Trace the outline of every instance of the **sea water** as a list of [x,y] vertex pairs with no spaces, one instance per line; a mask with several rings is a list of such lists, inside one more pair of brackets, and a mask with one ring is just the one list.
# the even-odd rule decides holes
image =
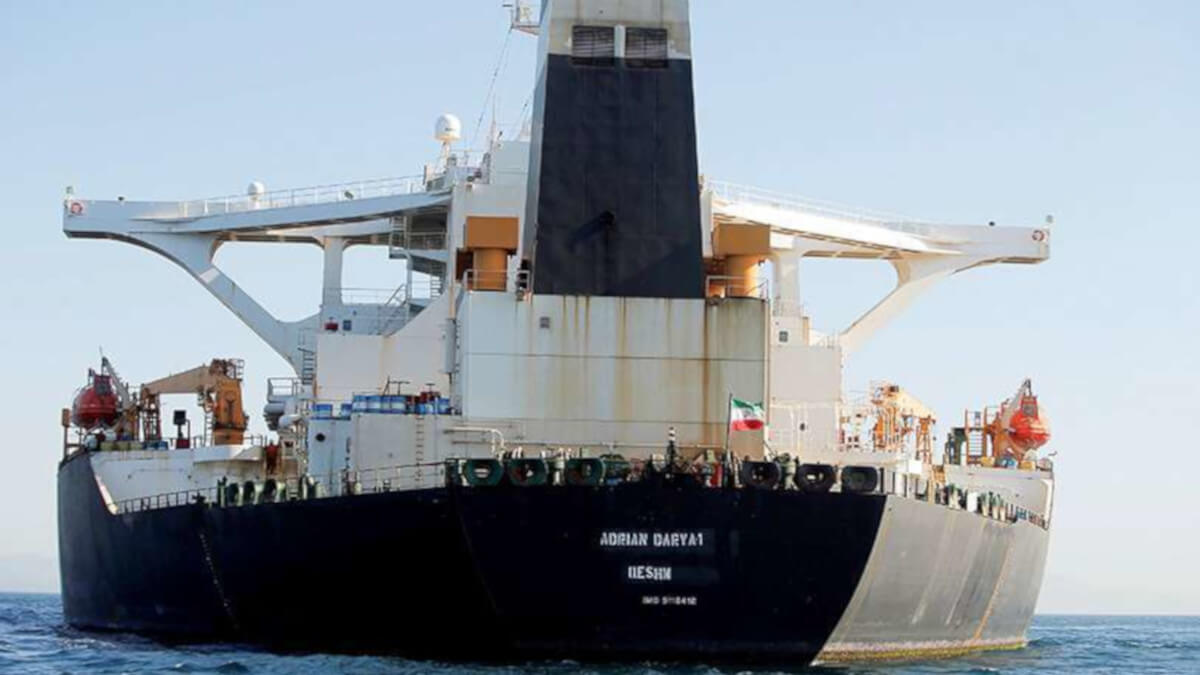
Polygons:
[[[0,594],[0,673],[340,673],[369,675],[397,673],[453,675],[480,673],[491,675],[526,673],[563,674],[581,672],[601,675],[670,673],[704,675],[747,671],[738,669],[676,664],[601,665],[566,662],[533,662],[505,666],[443,663],[386,657],[315,654],[279,654],[238,645],[223,644],[171,646],[138,636],[80,631],[63,626],[60,599],[56,595]],[[807,672],[894,675],[924,673],[1200,673],[1200,617],[1096,616],[1046,615],[1035,618],[1028,648],[945,660],[814,668]],[[783,666],[754,670],[762,673],[797,671]]]

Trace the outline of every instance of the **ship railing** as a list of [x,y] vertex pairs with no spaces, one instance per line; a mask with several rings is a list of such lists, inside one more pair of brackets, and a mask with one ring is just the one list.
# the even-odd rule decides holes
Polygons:
[[1048,517],[1038,511],[1007,502],[1002,494],[986,491],[970,490],[951,484],[930,484],[929,489],[935,492],[911,495],[900,495],[913,497],[923,501],[931,501],[953,510],[967,511],[992,519],[1010,523],[1015,523],[1023,521],[1044,529],[1049,529],[1050,521]]
[[[316,476],[274,478],[285,490],[278,500],[316,499],[374,494],[442,487],[447,485],[446,462],[439,461],[357,469],[345,469]],[[911,474],[893,473],[880,466],[877,493],[937,504],[952,510],[968,511],[990,519],[1013,524],[1023,521],[1044,529],[1049,529],[1049,518],[1037,511],[1007,502],[1003,495],[987,491],[973,490]],[[123,514],[191,505],[218,506],[222,503],[219,497],[220,485],[207,488],[195,488],[121,500],[114,503],[114,513]],[[267,502],[257,501],[224,508],[252,507]],[[302,485],[303,481],[314,481],[312,490]],[[741,489],[756,489],[741,485]],[[261,500],[261,486],[257,492]]]
[[341,202],[364,199],[421,193],[426,191],[426,182],[422,176],[403,176],[269,191],[258,194],[235,195],[180,202],[180,217],[194,217],[240,213],[251,211]]
[[418,463],[361,469],[342,470],[334,474],[327,474],[322,484],[326,491],[322,496],[341,496],[382,493],[445,486],[445,464],[441,462]]
[[428,189],[447,189],[458,183],[474,182],[483,178],[483,168],[477,164],[478,158],[472,158],[472,151],[456,153],[450,157],[444,166],[427,165],[423,180]]
[[445,232],[406,232],[402,239],[395,248],[410,251],[441,251],[446,249],[447,243],[447,236]]
[[805,304],[795,300],[790,300],[776,297],[771,299],[771,312],[772,316],[781,317],[805,317]]
[[[262,485],[272,478],[285,490],[268,501],[329,498],[434,488],[447,485],[446,462],[437,461],[355,469],[344,469],[321,475],[268,476],[256,481],[260,486],[256,492],[258,501],[249,503],[239,502],[237,506],[251,506],[264,503]],[[914,474],[894,471],[879,465],[876,493],[942,505],[948,509],[972,512],[991,519],[1011,523],[1024,521],[1044,529],[1049,529],[1049,519],[1043,514],[1008,501],[1012,496],[979,488],[973,489]],[[220,485],[204,488],[194,488],[126,499],[114,503],[114,513],[119,514],[193,505],[223,506],[219,493]],[[631,464],[640,465],[645,462],[635,460]],[[843,465],[839,462],[834,462],[835,469]],[[794,489],[785,482],[785,489]],[[525,456],[518,451],[515,456]]]
[[479,270],[472,267],[463,271],[461,282],[464,289],[475,291],[495,291],[514,292],[520,294],[528,293],[531,288],[531,274],[529,270]]
[[[277,501],[290,501],[300,499],[317,499],[445,486],[445,465],[441,462],[420,463],[363,469],[342,470],[322,476],[268,476],[264,478],[274,480],[284,489]],[[194,505],[217,506],[221,504],[219,497],[220,485],[204,488],[194,488],[125,499],[114,502],[115,513],[120,514]],[[317,486],[311,493],[301,489],[305,477],[315,481]],[[265,479],[256,479],[260,500]],[[257,501],[253,503],[239,503],[238,506],[252,506],[268,502]],[[240,481],[232,480],[229,485],[241,485]]]
[[300,395],[302,391],[302,383],[300,378],[292,377],[272,377],[267,379],[267,397],[269,401],[276,401],[294,397]]
[[[939,504],[951,510],[968,511],[990,519],[1013,524],[1023,521],[1043,529],[1050,529],[1050,520],[1048,515],[1012,502],[1016,497],[1012,492],[1001,488],[988,489],[983,486],[971,488],[912,474],[897,473],[892,475],[892,479],[882,481],[881,488],[885,493],[907,498]],[[881,467],[881,477],[888,473]]]
[[[136,440],[128,439],[112,441],[104,441],[96,443],[94,451],[110,453],[158,452],[170,449],[191,450],[211,446],[213,438],[211,433],[180,437],[169,434],[155,440]],[[246,447],[264,447],[271,441],[267,436],[247,434],[239,445]]]
[[346,287],[341,289],[341,299],[344,304],[359,305],[400,306],[411,299],[432,299],[438,297],[442,291],[441,280],[435,276],[422,280],[415,279],[411,287],[407,284],[402,284],[395,288],[378,288]]
[[114,503],[117,514],[124,514],[196,504],[216,503],[218,487],[214,486],[210,488],[198,488],[152,495],[121,500]]
[[[445,482],[445,466],[443,462],[424,462],[359,469],[343,469],[323,474],[292,476],[280,480],[286,488],[287,499],[313,499],[401,491],[443,486]],[[315,488],[312,492],[301,491],[302,483],[306,480],[312,480]]]
[[[201,435],[195,435],[187,438],[188,444],[183,448],[179,448],[179,438],[164,439],[164,442],[169,442],[171,446],[176,449],[189,449],[193,450],[199,448],[209,447],[213,445],[213,437],[211,432]],[[265,435],[245,434],[240,445],[246,447],[264,447],[270,443],[270,439]]]
[[765,280],[758,280],[753,283],[747,283],[744,277],[740,276],[720,275],[706,275],[706,292],[709,297],[742,298],[754,298],[762,300],[769,300],[769,282]]
[[885,225],[892,228],[919,234],[926,232],[929,227],[920,221],[905,215],[878,210],[840,204],[835,202],[804,197],[729,182],[706,179],[702,187],[710,191],[716,197],[728,202],[753,204],[783,209],[800,211],[842,219],[847,219],[874,224]]
[[1043,514],[1008,501],[1013,495],[980,488],[972,489],[919,475],[893,471],[881,466],[876,467],[879,473],[878,493],[940,505],[952,510],[967,511],[989,519],[1012,524],[1024,521],[1043,529],[1049,529],[1049,519]]
[[813,344],[817,346],[829,349],[839,348],[841,344],[841,334],[827,334],[819,337]]

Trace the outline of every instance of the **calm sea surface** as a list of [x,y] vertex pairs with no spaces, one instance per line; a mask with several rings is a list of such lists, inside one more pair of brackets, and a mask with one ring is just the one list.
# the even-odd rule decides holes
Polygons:
[[[651,664],[636,666],[596,666],[561,662],[524,664],[504,667],[451,664],[373,657],[275,654],[234,645],[167,647],[141,637],[82,633],[62,627],[60,600],[55,595],[0,594],[0,673],[343,673],[364,674],[403,673],[438,673],[444,675],[530,673],[561,674],[580,672],[603,674],[665,673],[694,675],[734,672],[710,667]],[[904,674],[915,673],[1049,673],[1072,672],[1113,673],[1200,673],[1200,617],[1142,617],[1040,616],[1034,621],[1029,649],[1012,652],[1000,652],[953,660],[891,664],[883,666],[812,669],[808,672],[857,674],[862,673]]]

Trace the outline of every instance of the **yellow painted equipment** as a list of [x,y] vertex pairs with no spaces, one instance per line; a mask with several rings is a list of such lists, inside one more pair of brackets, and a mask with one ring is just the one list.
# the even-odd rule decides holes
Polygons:
[[504,291],[506,286],[508,255],[517,253],[519,222],[517,218],[508,217],[467,216],[465,231],[465,248],[472,253],[473,278],[469,279],[470,287],[474,290]]
[[758,295],[761,286],[758,273],[760,264],[770,255],[770,229],[762,226],[740,223],[720,223],[713,229],[713,257],[723,259],[723,277],[716,285],[710,278],[708,292],[709,296],[721,294],[727,297],[753,297]]
[[247,418],[242,406],[241,382],[242,378],[242,361],[235,359],[215,359],[209,364],[142,384],[139,406],[143,415],[143,425],[147,430],[147,436],[154,435],[153,441],[162,437],[157,415],[158,399],[161,394],[178,394],[195,393],[205,413],[211,417],[212,441],[214,445],[237,445],[243,442],[247,424]]

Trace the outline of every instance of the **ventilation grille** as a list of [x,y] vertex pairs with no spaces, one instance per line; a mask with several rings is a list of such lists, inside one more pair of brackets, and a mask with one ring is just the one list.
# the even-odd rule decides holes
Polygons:
[[628,66],[633,67],[661,68],[666,67],[668,58],[668,30],[660,28],[631,28],[627,28],[626,35],[625,55]]
[[572,32],[572,61],[577,64],[592,65],[612,65],[615,60],[615,31],[613,27],[597,26],[574,26]]

